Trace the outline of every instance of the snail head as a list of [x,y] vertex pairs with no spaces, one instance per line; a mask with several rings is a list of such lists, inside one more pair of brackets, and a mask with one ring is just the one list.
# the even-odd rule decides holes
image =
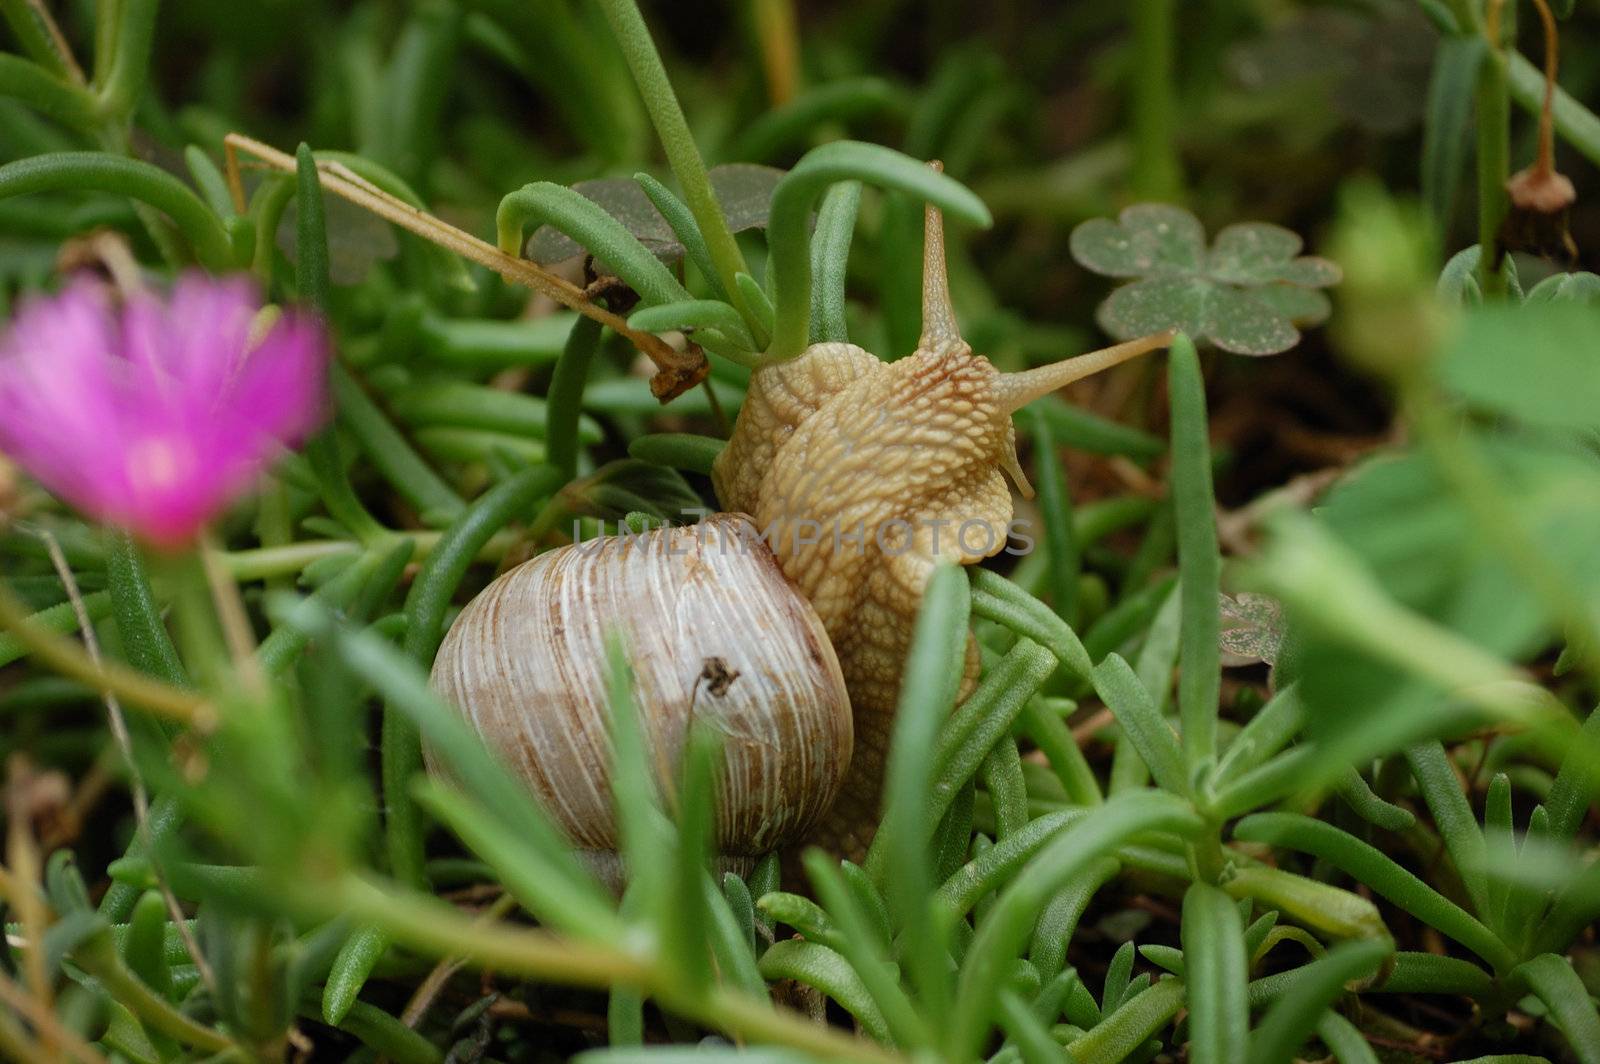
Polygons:
[[[1003,425],[998,435],[1003,446],[996,463],[1011,477],[1026,498],[1034,493],[1017,459],[1011,416],[1026,405],[1072,383],[1149,352],[1169,346],[1175,334],[1169,330],[1020,372],[999,372],[962,338],[951,300],[941,211],[931,205],[926,208],[922,297],[923,323],[917,356],[937,363],[954,376],[974,378],[984,404]],[[943,169],[939,161],[932,161],[929,167]]]

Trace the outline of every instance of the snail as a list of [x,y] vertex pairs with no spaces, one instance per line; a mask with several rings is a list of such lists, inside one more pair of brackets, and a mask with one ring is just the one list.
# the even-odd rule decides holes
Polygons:
[[[623,624],[634,637],[635,696],[663,767],[673,764],[690,717],[714,720],[727,739],[717,841],[724,854],[755,855],[804,838],[859,860],[871,839],[903,665],[927,580],[938,561],[974,563],[1005,548],[1013,514],[1009,478],[1026,498],[1033,494],[1018,460],[1011,415],[1029,402],[1100,370],[1168,344],[1170,334],[1147,337],[1024,372],[1002,373],[961,339],[948,293],[941,214],[926,210],[922,333],[916,352],[892,363],[848,342],[815,343],[796,358],[756,369],[727,445],[714,462],[711,481],[725,510],[698,526],[654,531],[621,546],[577,544],[548,552],[500,577],[466,607],[440,649],[433,682],[525,776],[581,849],[603,850],[616,844],[606,786],[601,638],[606,625]],[[980,658],[969,636],[962,696],[975,685]],[[730,536],[743,540],[761,530],[746,552],[720,550]],[[723,597],[713,610],[706,584],[718,584]],[[696,537],[720,549],[683,548]]]
[[694,525],[603,538],[543,553],[502,575],[468,604],[447,634],[435,662],[431,681],[525,780],[591,866],[614,884],[621,879],[613,858],[618,842],[612,809],[606,642],[614,630],[627,648],[641,727],[668,786],[693,719],[711,725],[722,740],[722,778],[715,819],[719,855],[755,858],[809,832],[830,806],[841,784],[852,747],[852,718],[841,668],[816,612],[785,576],[747,517],[722,512]]

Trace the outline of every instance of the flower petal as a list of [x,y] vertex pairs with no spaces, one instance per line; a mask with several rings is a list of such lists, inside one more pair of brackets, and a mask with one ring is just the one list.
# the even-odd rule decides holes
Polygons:
[[194,273],[178,281],[169,297],[134,295],[116,315],[105,290],[92,281],[76,282],[60,295],[26,304],[0,343],[0,447],[52,491],[95,518],[123,525],[156,544],[175,545],[188,541],[235,496],[249,488],[285,442],[296,442],[320,421],[327,349],[320,326],[311,318],[283,318],[253,349],[249,341],[259,306],[248,278],[213,279]]

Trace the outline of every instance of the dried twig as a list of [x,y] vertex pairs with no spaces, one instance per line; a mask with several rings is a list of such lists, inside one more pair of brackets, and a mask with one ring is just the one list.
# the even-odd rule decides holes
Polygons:
[[54,1011],[44,1005],[35,997],[0,972],[0,1000],[17,1013],[23,1015],[36,1030],[59,1046],[67,1056],[75,1058],[83,1064],[108,1064],[107,1058],[60,1021]]
[[74,55],[62,31],[43,0],[25,0],[34,17],[46,33],[72,81],[80,87],[87,87],[87,81],[84,71]]
[[[186,923],[186,917],[163,872],[149,828],[149,806],[148,793],[134,754],[130,733],[117,695],[107,688],[102,694],[111,733],[126,763],[135,816],[136,830],[171,919],[205,986],[214,996],[216,992],[215,976]],[[98,666],[103,663],[93,624],[88,616],[76,579],[56,538],[48,530],[38,529],[34,533],[45,544],[49,557],[74,609],[87,656]]]
[[[18,920],[26,944],[22,952],[22,969],[30,995],[48,1011],[53,1001],[52,985],[47,971],[43,938],[52,916],[51,909],[39,886],[42,878],[42,863],[33,831],[35,796],[33,785],[35,775],[25,756],[13,753],[8,763],[5,810],[8,822],[6,845],[7,880],[5,897]],[[48,1057],[56,1048],[47,1033],[41,1031],[41,1048]]]
[[243,688],[250,696],[258,700],[265,699],[268,693],[268,684],[256,652],[255,640],[237,583],[227,568],[222,551],[208,531],[200,544],[200,558],[233,665]]
[[[655,364],[657,371],[651,382],[652,393],[664,403],[697,385],[709,373],[709,364],[701,351],[679,352],[656,336],[630,328],[623,318],[590,300],[583,289],[528,260],[508,255],[497,247],[391,195],[336,161],[318,161],[317,170],[323,188],[453,253],[491,269],[509,281],[533,289],[602,324],[629,340]],[[243,210],[243,191],[238,154],[241,150],[280,172],[292,174],[298,169],[294,157],[244,135],[232,132],[225,139],[225,158],[229,184],[239,208]]]
[[[460,958],[445,958],[436,965],[418,987],[401,1014],[401,1023],[413,1028],[418,1025],[449,981],[466,963]],[[515,906],[515,897],[502,893],[480,916],[479,923],[490,923],[502,917]]]
[[41,628],[29,615],[27,610],[10,591],[0,584],[0,628],[8,630],[37,658],[59,673],[98,689],[115,691],[122,700],[162,716],[180,721],[199,731],[208,731],[216,725],[215,708],[207,699],[193,692],[179,689],[117,663],[96,663],[77,645]]

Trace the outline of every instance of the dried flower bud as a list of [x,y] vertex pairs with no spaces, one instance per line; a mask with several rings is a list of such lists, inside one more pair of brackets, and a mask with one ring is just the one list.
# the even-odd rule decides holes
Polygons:
[[1546,214],[1554,214],[1564,211],[1574,203],[1576,198],[1574,185],[1568,177],[1554,170],[1536,164],[1514,174],[1505,184],[1514,208]]
[[1496,263],[1508,252],[1521,251],[1557,260],[1570,267],[1576,262],[1578,250],[1569,230],[1568,221],[1571,205],[1576,199],[1574,186],[1568,178],[1541,161],[1514,175],[1505,183],[1512,205],[1498,233]]

